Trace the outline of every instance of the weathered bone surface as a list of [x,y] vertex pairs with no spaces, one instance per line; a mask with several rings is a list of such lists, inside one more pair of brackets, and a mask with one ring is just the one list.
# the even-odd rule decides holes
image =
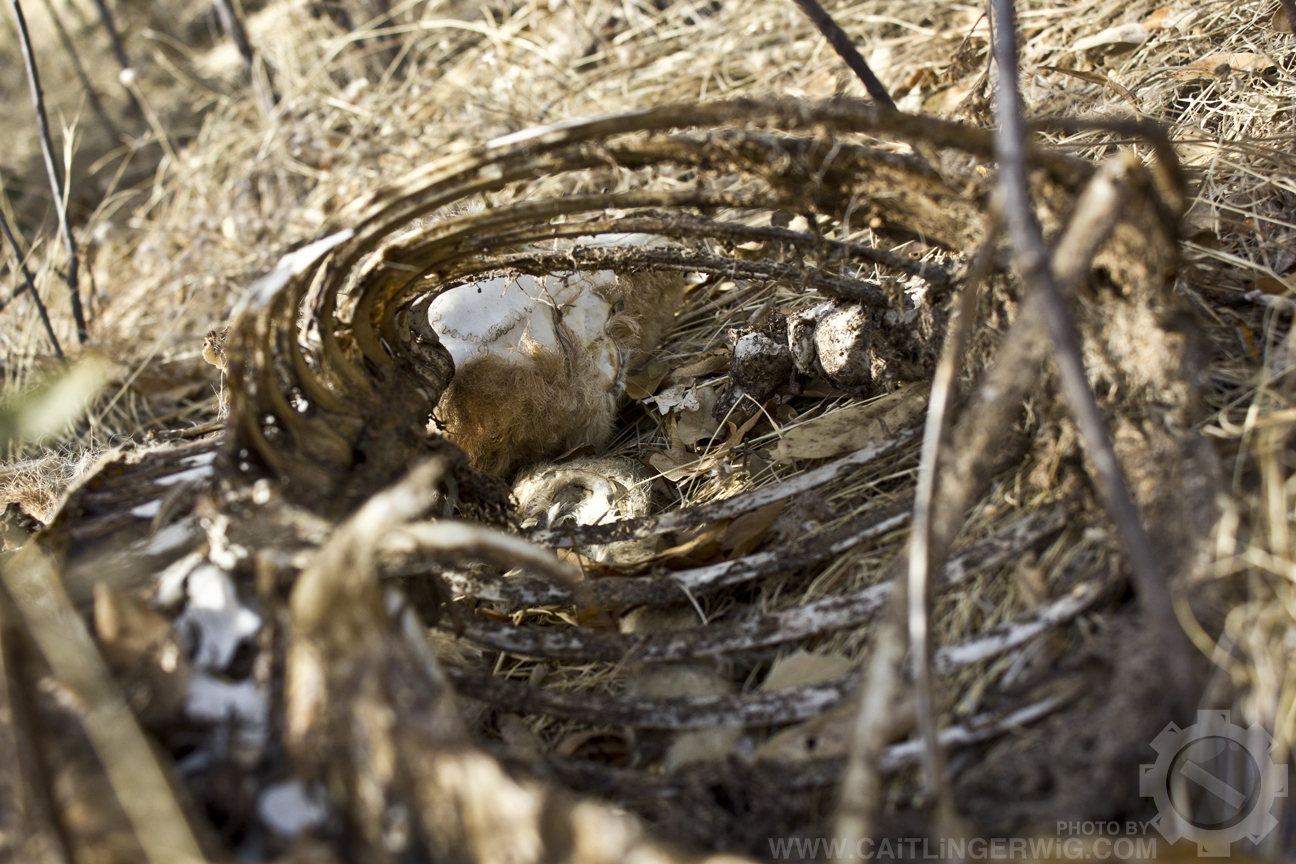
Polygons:
[[[430,324],[454,360],[456,371],[437,405],[448,438],[465,450],[475,468],[499,475],[584,446],[603,447],[612,430],[613,417],[623,395],[627,370],[645,353],[654,349],[676,313],[685,286],[683,273],[626,273],[603,270],[499,277],[463,284],[434,297],[428,308]],[[602,235],[589,238],[593,247],[636,247],[653,245],[656,238],[641,234]]]

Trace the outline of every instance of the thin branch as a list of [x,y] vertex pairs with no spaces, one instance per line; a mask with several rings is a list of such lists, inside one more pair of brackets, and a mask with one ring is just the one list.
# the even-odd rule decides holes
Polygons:
[[922,453],[918,473],[908,559],[908,631],[914,671],[915,705],[919,733],[923,743],[923,759],[926,789],[935,794],[941,814],[953,814],[952,792],[944,777],[944,754],[939,746],[934,702],[929,613],[931,594],[931,551],[932,507],[943,446],[948,438],[952,413],[949,409],[960,367],[974,323],[981,283],[993,265],[994,253],[1002,228],[999,210],[994,207],[987,235],[971,266],[969,276],[960,296],[957,316],[951,321],[945,344],[934,375],[926,420]]
[[136,74],[126,52],[113,16],[105,0],[95,0],[100,15],[101,21],[109,37],[112,49],[120,67],[119,79],[126,91],[133,110],[137,115],[144,116],[144,110],[136,95],[129,86],[129,82],[133,82]]
[[1121,536],[1132,567],[1140,601],[1155,632],[1178,696],[1187,701],[1195,687],[1186,638],[1175,617],[1168,584],[1130,495],[1096,399],[1086,378],[1080,343],[1063,294],[1050,269],[1041,229],[1035,218],[1028,186],[1026,167],[1026,129],[1020,108],[1014,0],[994,0],[994,55],[999,68],[998,95],[999,127],[995,139],[1006,219],[1022,284],[1041,298],[1043,315],[1055,348],[1054,357],[1065,392],[1085,442],[1098,491]]
[[853,860],[853,852],[864,839],[872,837],[882,801],[882,776],[880,765],[886,743],[885,731],[889,726],[893,707],[902,682],[902,666],[905,655],[905,624],[903,612],[907,605],[908,582],[901,577],[903,570],[895,570],[895,588],[889,612],[878,629],[869,657],[854,723],[851,730],[848,754],[839,785],[837,806],[833,821],[833,837],[841,843],[847,854],[835,860]]
[[76,74],[85,92],[92,109],[114,141],[119,143],[122,138],[122,133],[105,109],[82,64],[78,53],[59,15],[50,0],[44,0],[45,7],[49,16],[54,23],[60,40],[74,68]]
[[25,291],[32,299],[56,355],[60,360],[65,358],[59,342],[55,334],[47,311],[36,290],[33,277],[27,267],[7,219],[0,211],[0,228],[15,257],[16,264],[25,282],[6,300],[0,304],[0,310]]
[[[941,567],[965,511],[999,463],[1004,462],[1014,448],[1001,446],[1020,408],[1021,395],[1037,378],[1038,361],[1030,362],[1035,339],[1023,314],[1004,339],[995,365],[985,377],[993,383],[979,388],[960,425],[953,451],[964,455],[948,470],[937,474],[932,466],[928,505],[915,504],[915,518],[921,514],[927,523],[923,538],[910,542],[925,548],[926,565],[922,572],[922,591],[930,591],[928,573]],[[902,684],[910,601],[910,583],[913,576],[906,557],[891,567],[885,584],[894,585],[888,611],[877,633],[867,667],[838,794],[833,837],[842,840],[849,851],[874,834],[882,797],[880,761],[884,752],[891,709]],[[931,739],[921,744],[929,777],[943,776],[938,738],[933,759]],[[992,259],[993,242],[987,242],[976,258],[968,280],[985,278],[982,270]],[[926,604],[923,600],[918,637],[926,642]],[[955,355],[952,349],[960,337],[953,333],[940,362]],[[942,802],[941,820],[950,826],[955,813]],[[993,380],[1007,376],[1018,386],[994,386]],[[930,674],[931,659],[924,655],[922,664]],[[964,301],[974,289],[971,284],[964,288]],[[993,449],[984,435],[997,440]],[[934,736],[934,719],[927,725]],[[931,451],[933,463],[939,453]],[[929,713],[931,687],[928,682]]]
[[820,31],[847,65],[860,79],[869,95],[877,102],[895,110],[895,104],[885,87],[874,74],[856,48],[848,35],[816,0],[794,0]]
[[43,95],[29,33],[19,0],[9,0],[19,33],[19,40],[36,115],[41,149],[62,234],[68,255],[68,266],[66,279],[70,296],[72,313],[79,343],[85,344],[89,338],[78,288],[78,273],[79,261],[76,242],[69,223],[63,191],[63,183],[58,173]]
[[171,159],[173,163],[178,162],[177,148],[162,124],[161,120],[146,99],[140,87],[134,69],[128,69],[123,71],[119,77],[122,84],[131,95],[133,104],[138,108],[166,156]]
[[[1037,383],[1048,344],[1038,291],[1024,298],[1018,317],[1004,338],[992,366],[981,379],[961,417],[948,450],[958,457],[941,467],[932,501],[927,554],[929,571],[939,570],[970,506],[998,468],[1014,459],[1014,448],[1003,443],[1013,437],[1012,426],[1022,410],[1022,402]],[[899,687],[904,650],[904,611],[908,603],[908,582],[900,577],[903,569],[891,571],[896,586],[890,611],[879,630],[862,692],[848,760],[841,783],[834,836],[846,839],[847,848],[872,833],[881,799],[880,777],[874,760],[880,757],[890,706]],[[1076,212],[1053,254],[1052,267],[1061,286],[1072,287],[1088,272],[1093,255],[1110,230],[1124,201],[1111,173],[1122,163],[1117,161],[1099,171],[1098,179],[1086,188],[1077,203]]]
[[214,4],[223,28],[234,43],[242,59],[249,84],[257,91],[268,114],[272,112],[279,98],[267,67],[264,85],[257,73],[255,53],[248,38],[246,30],[231,0],[214,0]]

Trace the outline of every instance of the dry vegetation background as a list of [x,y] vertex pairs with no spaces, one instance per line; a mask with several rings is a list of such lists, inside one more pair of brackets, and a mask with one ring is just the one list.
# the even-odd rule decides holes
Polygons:
[[[258,62],[258,86],[249,86],[239,56],[205,3],[124,0],[115,6],[142,111],[132,108],[96,9],[88,0],[50,0],[26,4],[57,136],[69,168],[70,212],[82,248],[91,342],[112,363],[112,381],[81,424],[63,437],[11,448],[3,491],[41,521],[52,517],[66,482],[98,452],[156,431],[216,420],[220,377],[201,357],[203,335],[222,325],[245,289],[286,251],[315,237],[327,218],[359,196],[437,157],[535,124],[665,104],[741,96],[864,97],[863,88],[789,0],[467,2],[404,0],[383,7],[350,1],[258,0],[242,9]],[[1296,416],[1292,315],[1296,308],[1296,42],[1270,0],[1128,0],[1072,3],[1028,0],[1019,4],[1026,116],[1149,118],[1168,126],[1195,191],[1182,231],[1182,263],[1174,284],[1210,340],[1209,417],[1200,427],[1222,457],[1228,490],[1211,565],[1200,574],[1213,604],[1190,635],[1214,662],[1208,699],[1273,732],[1281,759],[1289,759],[1296,725],[1296,539],[1288,528],[1296,492],[1289,440]],[[971,3],[850,0],[828,6],[903,109],[988,126],[993,121],[986,10]],[[11,20],[0,15],[0,173],[3,208],[26,245],[23,250],[65,350],[78,352],[62,277],[67,264],[57,235]],[[939,607],[945,638],[959,639],[1028,605],[1033,563],[994,582],[986,575]],[[48,342],[28,298],[16,297],[0,312],[0,353],[6,394],[18,392],[53,367]],[[663,355],[682,364],[714,347],[716,335],[774,296],[711,309],[697,301]],[[759,601],[774,610],[819,595],[890,552],[880,546],[834,568],[789,599],[773,589]],[[1030,775],[1025,771],[977,777],[961,794],[990,801],[1029,797]],[[1058,150],[1093,160],[1137,143],[1091,133],[1047,139]],[[614,664],[552,670],[550,682],[578,693],[616,681]],[[579,747],[580,725],[532,717],[531,732],[550,745]],[[1282,825],[1261,851],[1274,857],[1296,849],[1291,804],[1282,804]],[[91,106],[50,15],[61,20],[104,110]],[[855,631],[817,645],[817,652],[858,659],[865,639]],[[981,831],[1035,828],[1018,806],[1013,819],[977,810]],[[780,415],[744,446],[775,446],[798,417]],[[615,445],[628,456],[659,431],[642,420]],[[0,297],[12,297],[20,284],[13,254],[5,249]],[[690,503],[729,493],[700,483],[679,492]],[[970,536],[996,523],[993,501],[977,511]],[[964,700],[975,706],[982,670],[959,681]],[[1031,465],[994,493],[1011,503]],[[860,489],[841,488],[833,496],[864,513]],[[764,855],[761,839],[726,838],[733,847]],[[1073,802],[1103,798],[1099,776]],[[534,676],[531,664],[510,661],[513,678]],[[894,792],[896,802],[912,800],[913,777]],[[829,399],[805,415],[819,416],[844,406]],[[261,96],[270,81],[281,99],[272,107]],[[1045,552],[1039,568],[1062,567]]]

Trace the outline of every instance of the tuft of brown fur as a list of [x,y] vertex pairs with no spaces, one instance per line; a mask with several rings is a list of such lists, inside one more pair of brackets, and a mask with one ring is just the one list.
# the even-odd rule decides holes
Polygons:
[[439,414],[448,436],[466,452],[474,468],[503,477],[524,465],[587,444],[602,446],[606,441],[616,409],[617,395],[601,388],[590,368],[594,361],[585,351],[572,358],[563,358],[545,348],[532,345],[523,363],[487,353],[463,364],[440,399]]
[[57,513],[70,486],[94,466],[100,451],[88,451],[78,456],[54,454],[13,463],[0,467],[0,508],[9,504],[17,504],[22,511],[44,524],[48,524]]
[[622,351],[623,368],[632,367],[640,355],[651,352],[660,344],[672,326],[683,299],[685,280],[680,274],[671,272],[641,272],[621,275],[615,288],[604,295],[615,310],[606,327],[606,331]]
[[625,369],[641,355],[653,350],[669,330],[685,290],[683,277],[672,273],[639,273],[620,276],[616,287],[604,295],[615,311],[604,328],[618,350],[620,367],[616,386],[610,392],[598,382],[597,359],[559,322],[560,354],[532,342],[516,360],[487,353],[467,361],[458,369],[439,401],[438,418],[448,437],[466,452],[474,469],[507,477],[518,469],[588,444],[600,449],[608,439],[624,385]]

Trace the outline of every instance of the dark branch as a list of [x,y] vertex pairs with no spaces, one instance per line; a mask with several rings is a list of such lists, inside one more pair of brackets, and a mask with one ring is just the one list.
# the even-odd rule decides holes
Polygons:
[[68,256],[67,283],[70,295],[72,313],[76,328],[78,341],[84,345],[89,339],[78,287],[78,269],[79,261],[76,243],[68,219],[63,193],[63,183],[58,173],[43,95],[30,38],[19,0],[9,0],[19,33],[19,41],[28,77],[33,104],[35,109],[41,148],[55,206]]
[[76,74],[85,91],[92,109],[111,137],[116,142],[120,142],[122,136],[120,131],[105,109],[82,64],[78,53],[59,15],[50,0],[44,0],[47,12],[54,24],[60,40],[74,68]]
[[1054,357],[1065,392],[1086,447],[1098,491],[1121,536],[1131,566],[1141,605],[1157,635],[1180,699],[1191,699],[1194,686],[1186,639],[1176,619],[1167,582],[1132,501],[1104,420],[1086,377],[1080,343],[1064,295],[1053,276],[1040,227],[1035,218],[1027,182],[1027,132],[1019,102],[1014,0],[993,0],[994,56],[999,69],[997,102],[999,127],[995,136],[1005,220],[1013,246],[1016,266],[1025,290],[1035,292],[1055,349]]
[[18,269],[24,280],[24,284],[17,289],[8,300],[0,302],[0,310],[25,291],[31,296],[55,353],[58,358],[63,359],[64,355],[59,342],[54,332],[47,311],[36,290],[33,278],[24,261],[19,247],[4,214],[0,211],[0,228],[15,257]]
[[104,27],[109,37],[113,52],[121,69],[121,80],[134,112],[139,116],[144,116],[144,109],[132,89],[126,85],[126,80],[132,80],[135,74],[111,12],[107,5],[106,0],[95,0]]
[[856,48],[848,35],[816,0],[794,0],[820,31],[851,70],[859,77],[868,93],[875,101],[892,109],[896,107],[890,95],[884,86],[874,74]]
[[257,74],[255,53],[248,38],[246,30],[231,0],[214,0],[214,4],[223,28],[234,43],[241,56],[249,84],[261,95],[267,111],[271,111],[279,99],[268,70],[264,90]]

